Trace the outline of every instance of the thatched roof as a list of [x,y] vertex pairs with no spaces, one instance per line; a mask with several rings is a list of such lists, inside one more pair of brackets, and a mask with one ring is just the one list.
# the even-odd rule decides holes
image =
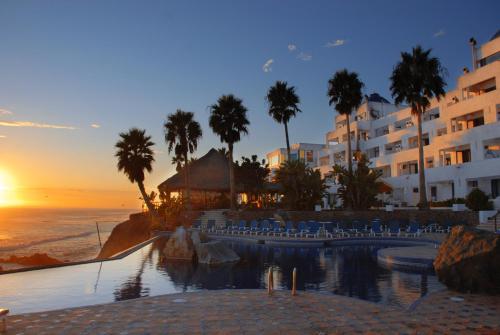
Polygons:
[[[192,190],[211,191],[224,192],[229,190],[229,168],[227,156],[212,148],[208,153],[190,164],[190,187]],[[166,180],[158,186],[159,189],[166,192],[177,191],[185,188],[184,178],[184,168],[182,170]]]

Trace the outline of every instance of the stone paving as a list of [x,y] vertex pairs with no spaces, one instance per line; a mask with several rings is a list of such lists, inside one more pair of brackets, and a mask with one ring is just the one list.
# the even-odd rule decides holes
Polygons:
[[342,296],[314,293],[298,292],[298,296],[292,297],[289,291],[275,291],[271,297],[263,290],[219,290],[157,296],[107,304],[56,311],[10,316],[8,320],[8,334],[192,334],[350,334],[354,333],[377,334],[500,334],[500,296],[464,295],[448,291],[439,292],[419,300],[408,310],[394,309],[378,304]]

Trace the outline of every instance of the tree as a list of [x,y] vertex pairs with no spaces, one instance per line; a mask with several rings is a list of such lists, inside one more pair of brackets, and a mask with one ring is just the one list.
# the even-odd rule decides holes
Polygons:
[[340,115],[344,115],[346,119],[347,137],[347,157],[348,170],[352,172],[352,160],[351,141],[350,120],[349,116],[351,115],[352,111],[358,109],[362,102],[363,96],[361,91],[364,85],[359,79],[356,72],[348,72],[347,68],[342,70],[337,71],[333,77],[329,80],[328,94],[329,98],[329,105],[335,104],[335,109]]
[[199,123],[194,120],[194,114],[191,112],[186,112],[179,109],[175,113],[168,115],[167,120],[164,125],[165,136],[165,140],[168,145],[168,150],[169,154],[174,149],[177,165],[182,159],[184,162],[184,178],[186,193],[186,205],[189,210],[190,208],[190,195],[189,172],[189,162],[188,153],[193,154],[197,147],[199,139],[202,137],[202,131]]
[[152,147],[155,145],[150,136],[146,135],[145,130],[135,128],[131,128],[128,132],[123,132],[119,134],[121,139],[114,145],[117,149],[115,155],[118,159],[117,167],[119,171],[123,171],[124,173],[132,183],[137,183],[142,197],[155,223],[160,223],[160,218],[155,207],[145,189],[144,185],[145,171],[149,173],[152,171],[152,164],[154,161],[154,155]]
[[428,208],[425,177],[423,144],[422,137],[422,116],[430,105],[430,99],[434,97],[439,101],[445,94],[444,88],[446,84],[443,78],[444,74],[444,70],[438,58],[430,56],[431,49],[424,51],[419,45],[413,48],[412,53],[401,52],[401,60],[395,67],[391,76],[391,92],[396,104],[407,103],[411,108],[411,114],[417,118],[418,142],[418,146],[419,156],[418,160],[420,208]]
[[252,155],[251,158],[243,157],[241,159],[241,165],[237,160],[235,163],[235,175],[236,183],[242,186],[244,192],[250,195],[250,197],[258,195],[264,190],[264,186],[267,179],[269,175],[270,171],[264,159],[259,162],[257,155]]
[[287,82],[277,81],[274,86],[270,87],[266,98],[269,104],[269,108],[268,113],[276,122],[284,124],[287,149],[287,156],[290,160],[290,146],[288,130],[288,123],[292,117],[296,117],[296,113],[301,112],[298,106],[301,101],[295,92],[295,86],[288,87]]
[[276,172],[275,181],[281,185],[283,196],[283,202],[286,207],[295,210],[312,210],[316,204],[320,203],[325,194],[326,186],[325,182],[318,170],[314,170],[309,167],[301,160],[286,160]]
[[489,201],[488,197],[484,192],[479,189],[475,188],[468,194],[465,200],[465,203],[468,208],[474,211],[489,210],[491,210],[493,206],[491,202]]
[[355,169],[351,171],[340,165],[335,165],[333,168],[333,174],[340,185],[338,193],[343,202],[343,207],[359,210],[368,209],[376,203],[376,197],[380,192],[383,183],[378,179],[382,176],[382,172],[374,170],[369,167],[369,161],[366,156],[363,154],[359,156]]
[[241,134],[247,134],[249,122],[246,115],[247,109],[243,104],[241,99],[237,98],[231,94],[222,96],[218,99],[217,103],[210,106],[211,114],[209,120],[209,124],[215,134],[220,137],[221,142],[227,143],[228,147],[230,190],[230,199],[231,209],[235,210],[235,182],[233,160],[233,153],[234,143],[240,142]]

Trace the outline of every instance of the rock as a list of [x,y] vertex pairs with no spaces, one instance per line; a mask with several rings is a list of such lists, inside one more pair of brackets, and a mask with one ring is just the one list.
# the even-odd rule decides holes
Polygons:
[[114,227],[111,234],[103,246],[97,258],[98,259],[105,259],[147,240],[151,237],[152,223],[148,215],[142,213],[138,214],[132,214],[128,220],[121,223]]
[[235,262],[239,261],[240,257],[230,248],[221,241],[210,241],[212,242],[194,244],[195,246],[198,262],[202,264],[215,265],[226,263]]
[[20,256],[20,257],[13,255],[6,259],[0,259],[0,263],[12,263],[27,266],[40,266],[49,265],[62,264],[63,262],[59,260],[49,256],[45,253],[36,253],[30,256]]
[[169,239],[166,244],[164,250],[164,254],[167,259],[184,260],[192,261],[195,256],[195,251],[192,239],[191,238],[185,228],[181,226],[173,233]]
[[438,254],[434,262],[435,271],[440,281],[452,289],[463,292],[480,293],[478,292],[500,294],[500,235],[464,226],[458,226],[453,228],[446,240],[442,243],[439,249]]

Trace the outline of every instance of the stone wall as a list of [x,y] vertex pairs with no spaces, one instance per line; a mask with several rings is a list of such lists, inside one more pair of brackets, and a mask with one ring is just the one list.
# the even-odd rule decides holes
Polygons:
[[473,226],[478,225],[478,213],[470,211],[458,212],[454,212],[450,210],[416,210],[396,210],[393,212],[388,212],[381,210],[347,211],[341,210],[316,212],[314,211],[281,211],[271,210],[235,211],[226,213],[227,219],[245,220],[264,219],[273,217],[275,213],[284,213],[288,218],[284,219],[296,221],[307,220],[326,221],[334,219],[340,220],[359,219],[363,219],[370,220],[374,218],[379,218],[385,221],[395,219],[407,221],[413,218],[425,225],[428,221],[434,221],[441,223],[448,221]]

